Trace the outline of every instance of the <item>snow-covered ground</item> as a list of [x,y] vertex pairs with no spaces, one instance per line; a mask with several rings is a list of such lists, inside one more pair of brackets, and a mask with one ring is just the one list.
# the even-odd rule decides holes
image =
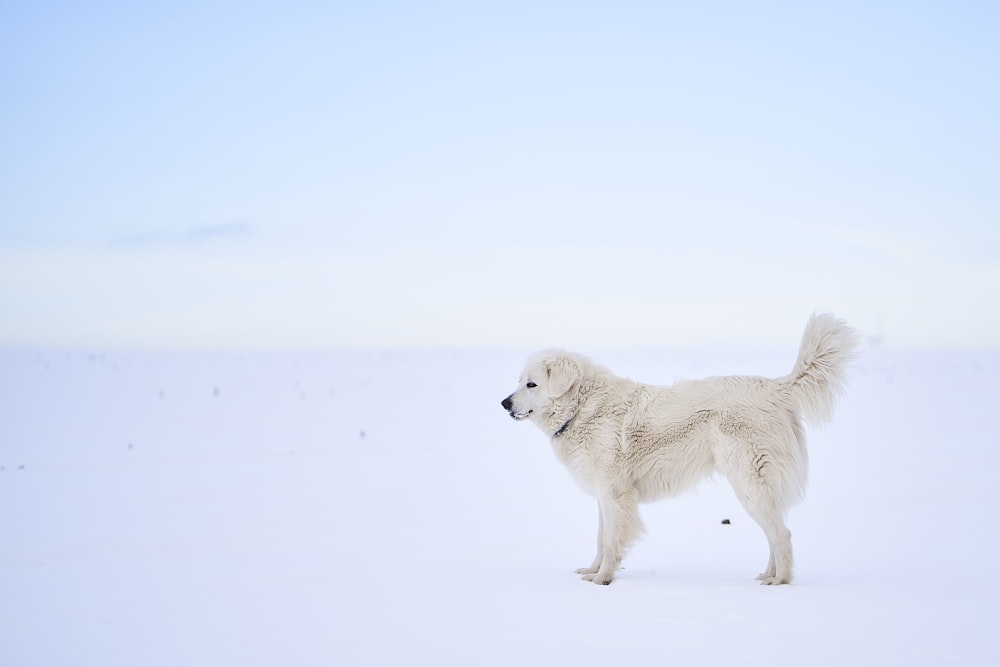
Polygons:
[[[498,404],[514,387],[526,351],[364,351],[317,353],[159,353],[44,350],[0,353],[0,666],[417,665],[1000,665],[998,556],[1000,447],[993,422],[999,406],[1000,353],[866,350],[831,426],[810,432],[811,480],[807,500],[790,515],[798,564],[794,585],[772,588],[753,581],[768,557],[765,540],[723,482],[709,482],[696,494],[643,507],[649,535],[631,551],[615,584],[599,588],[571,573],[593,557],[597,509],[558,465],[540,431],[509,419]],[[796,349],[777,352],[610,352],[591,355],[620,373],[652,383],[731,372],[777,375],[788,372]]]

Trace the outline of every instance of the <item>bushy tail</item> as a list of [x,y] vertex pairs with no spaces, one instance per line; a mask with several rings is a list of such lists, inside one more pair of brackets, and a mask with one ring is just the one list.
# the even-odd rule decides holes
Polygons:
[[801,344],[797,361],[791,374],[782,380],[788,388],[794,404],[809,423],[816,425],[826,422],[831,418],[836,401],[845,388],[846,369],[850,362],[857,357],[860,338],[858,332],[839,319],[829,314],[814,314],[807,323]]

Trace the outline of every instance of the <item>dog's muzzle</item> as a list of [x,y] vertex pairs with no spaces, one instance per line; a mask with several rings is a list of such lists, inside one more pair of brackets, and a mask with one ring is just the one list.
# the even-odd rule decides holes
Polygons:
[[501,404],[504,409],[507,410],[511,417],[516,420],[524,420],[532,412],[522,413],[515,412],[513,408],[513,394],[502,400]]

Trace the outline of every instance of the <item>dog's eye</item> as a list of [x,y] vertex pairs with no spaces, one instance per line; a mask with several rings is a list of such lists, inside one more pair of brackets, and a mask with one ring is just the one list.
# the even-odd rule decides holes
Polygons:
[[532,382],[529,381],[526,385],[527,388],[533,388],[537,387],[536,383]]

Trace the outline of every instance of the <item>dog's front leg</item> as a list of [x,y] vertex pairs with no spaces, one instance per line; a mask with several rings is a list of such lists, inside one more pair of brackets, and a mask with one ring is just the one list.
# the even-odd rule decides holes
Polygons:
[[638,499],[635,489],[630,490],[614,495],[610,494],[601,498],[600,503],[602,522],[602,550],[600,566],[595,574],[585,574],[583,578],[594,583],[604,585],[610,584],[628,548],[640,534],[643,528],[638,512]]
[[604,522],[600,501],[598,499],[598,519],[597,542],[597,552],[593,562],[589,567],[580,568],[575,571],[577,574],[586,575],[596,574],[599,570],[603,559],[604,547],[603,534],[604,530],[603,526]]

